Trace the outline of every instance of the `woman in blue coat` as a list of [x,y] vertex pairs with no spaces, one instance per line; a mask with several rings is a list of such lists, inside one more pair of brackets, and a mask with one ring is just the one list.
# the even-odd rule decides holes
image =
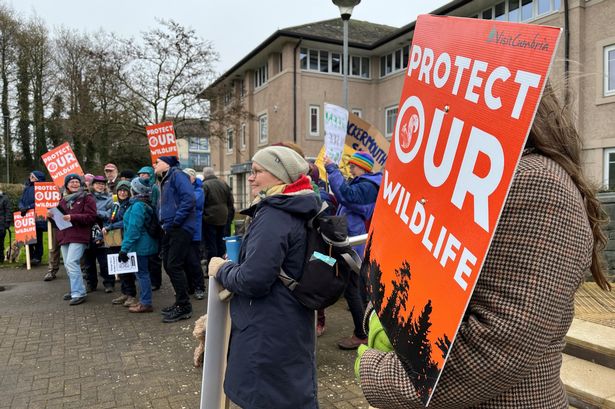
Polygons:
[[130,204],[123,217],[124,233],[121,250],[118,256],[120,262],[125,262],[129,261],[128,252],[136,252],[138,269],[136,274],[139,284],[139,303],[129,307],[129,311],[135,313],[144,313],[153,311],[152,299],[152,291],[149,271],[148,270],[148,259],[151,254],[155,254],[158,250],[158,244],[149,234],[146,226],[152,219],[155,215],[150,203],[151,188],[145,182],[138,178],[131,180],[131,188],[133,197],[130,200]]
[[234,293],[230,306],[231,320],[231,332],[224,388],[229,399],[245,409],[318,409],[315,357],[315,333],[314,312],[300,304],[278,278],[281,269],[298,281],[303,273],[306,249],[306,221],[314,216],[320,208],[318,199],[307,176],[308,165],[302,157],[288,147],[275,146],[262,149],[254,155],[251,175],[248,179],[254,195],[262,199],[246,212],[253,218],[244,237],[237,263],[214,257],[209,263],[209,275],[216,277],[223,287]]

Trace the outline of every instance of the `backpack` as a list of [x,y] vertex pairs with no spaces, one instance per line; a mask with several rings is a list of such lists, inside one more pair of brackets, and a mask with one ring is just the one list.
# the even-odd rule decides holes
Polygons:
[[307,250],[303,270],[303,274],[298,281],[290,277],[282,270],[278,277],[300,303],[313,310],[323,309],[335,303],[344,292],[352,274],[359,274],[361,259],[349,244],[348,236],[347,221],[345,216],[334,216],[324,214],[327,206],[324,202],[321,210],[316,216],[307,222]]
[[144,202],[147,206],[149,217],[149,221],[146,221],[145,226],[146,232],[154,239],[160,239],[163,235],[163,230],[161,226],[157,216],[154,208],[148,203]]

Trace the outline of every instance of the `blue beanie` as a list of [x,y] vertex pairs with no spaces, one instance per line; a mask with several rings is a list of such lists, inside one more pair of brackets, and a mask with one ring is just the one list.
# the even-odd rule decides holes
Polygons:
[[76,179],[80,181],[80,185],[83,186],[84,186],[84,180],[77,174],[73,173],[67,175],[64,180],[64,187],[67,188],[69,182],[72,180]]
[[179,163],[179,161],[177,157],[175,156],[162,156],[157,159],[166,163],[171,167],[177,166]]
[[149,182],[138,177],[131,180],[131,188],[134,193],[139,196],[149,196],[151,193],[151,187],[149,186]]

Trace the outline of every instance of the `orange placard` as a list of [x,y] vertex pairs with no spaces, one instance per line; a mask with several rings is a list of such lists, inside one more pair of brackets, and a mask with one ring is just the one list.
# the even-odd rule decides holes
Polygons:
[[36,233],[35,216],[34,209],[29,209],[24,217],[21,216],[21,212],[14,212],[14,220],[15,240],[18,245],[33,244],[37,243]]
[[364,270],[368,271],[372,298],[381,321],[397,352],[413,369],[409,375],[423,403],[427,405],[434,391],[481,269],[540,99],[560,35],[560,28],[483,20],[423,15],[418,18],[394,131],[366,247]]
[[34,187],[35,209],[35,216],[36,220],[46,220],[47,216],[47,211],[49,208],[57,206],[61,198],[60,192],[54,183],[50,182],[35,182]]
[[84,173],[73,151],[68,142],[66,142],[61,145],[49,151],[41,156],[42,160],[50,174],[53,181],[58,188],[62,188],[66,175],[74,173],[83,176]]
[[179,156],[177,147],[175,134],[172,122],[168,121],[146,127],[146,132],[152,160],[152,163],[155,164],[157,159],[162,156]]

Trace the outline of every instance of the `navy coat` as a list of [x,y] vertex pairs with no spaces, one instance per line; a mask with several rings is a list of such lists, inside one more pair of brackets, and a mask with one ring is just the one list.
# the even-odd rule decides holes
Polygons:
[[159,220],[164,230],[168,231],[175,227],[180,227],[189,233],[191,237],[195,234],[196,222],[195,198],[194,189],[187,174],[177,167],[171,167],[161,181],[161,192],[159,210]]
[[241,245],[239,263],[227,262],[218,271],[217,278],[223,286],[235,294],[230,304],[231,330],[227,368],[224,384],[225,392],[230,399],[244,409],[311,409],[318,408],[315,358],[314,354],[315,346],[314,312],[301,305],[277,277],[282,267],[289,276],[300,278],[303,268],[306,250],[306,221],[319,211],[318,197],[313,192],[301,195],[276,195],[268,197],[248,210],[254,216]]

